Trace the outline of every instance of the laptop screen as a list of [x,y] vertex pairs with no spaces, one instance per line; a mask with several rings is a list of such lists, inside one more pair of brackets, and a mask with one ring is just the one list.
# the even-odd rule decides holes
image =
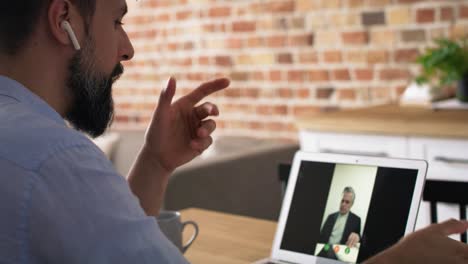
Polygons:
[[404,235],[418,173],[418,169],[407,169],[357,165],[353,164],[339,164],[322,162],[302,161],[300,167],[280,247],[285,250],[353,263],[361,262],[394,244]]

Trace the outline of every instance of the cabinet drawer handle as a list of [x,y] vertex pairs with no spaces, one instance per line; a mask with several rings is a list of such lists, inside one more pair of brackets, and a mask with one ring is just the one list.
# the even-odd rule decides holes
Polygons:
[[440,162],[442,162],[452,164],[459,164],[468,165],[468,160],[464,159],[459,159],[449,158],[437,156],[433,159]]
[[340,151],[329,149],[322,149],[321,152],[326,153],[336,154],[353,155],[364,156],[383,157],[389,157],[389,154],[385,152],[371,152],[345,151]]

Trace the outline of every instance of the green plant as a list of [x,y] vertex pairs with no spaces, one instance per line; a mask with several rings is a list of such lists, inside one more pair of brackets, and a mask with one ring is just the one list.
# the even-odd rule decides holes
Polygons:
[[438,81],[441,87],[449,85],[460,80],[468,74],[468,43],[467,39],[456,41],[457,40],[441,39],[436,40],[437,47],[429,49],[423,54],[417,58],[417,62],[422,65],[423,73],[415,79],[418,84]]

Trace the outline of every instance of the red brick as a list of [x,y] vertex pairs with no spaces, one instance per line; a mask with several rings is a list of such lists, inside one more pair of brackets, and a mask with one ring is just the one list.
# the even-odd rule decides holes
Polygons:
[[303,17],[295,17],[297,18],[293,18],[291,22],[292,26],[292,28],[297,29],[304,30],[305,26],[305,18]]
[[125,103],[121,102],[123,103],[116,103],[115,106],[117,109],[129,109],[131,108],[131,104],[129,103]]
[[318,107],[314,106],[294,106],[292,110],[293,114],[296,116],[308,116],[308,115],[320,112],[322,110]]
[[417,10],[416,19],[418,23],[430,23],[434,22],[435,18],[435,9],[431,8],[427,8],[429,9],[421,9]]
[[231,120],[228,124],[229,128],[236,129],[247,129],[248,127],[248,123],[243,121],[237,120]]
[[304,71],[300,70],[290,70],[288,73],[288,81],[297,82],[299,82],[304,81]]
[[231,8],[229,7],[214,7],[209,10],[209,16],[212,17],[223,17],[230,16],[231,14]]
[[398,0],[398,3],[408,4],[409,3],[415,3],[419,2],[426,1],[428,0]]
[[268,105],[260,105],[256,107],[255,112],[259,115],[271,115],[271,107]]
[[369,81],[373,80],[374,74],[373,70],[370,68],[366,69],[356,69],[354,72],[356,79],[360,81]]
[[333,94],[335,90],[335,89],[331,87],[327,87],[325,88],[321,88],[317,89],[316,94],[317,99],[330,99]]
[[399,80],[408,80],[411,76],[410,72],[408,70],[400,69],[384,69],[380,71],[380,76],[379,74],[380,79],[384,81]]
[[361,17],[362,25],[366,26],[385,25],[386,21],[385,15],[384,11],[375,11],[371,12],[363,12],[361,15]]
[[342,55],[341,51],[337,50],[332,50],[334,51],[327,51],[323,53],[324,59],[325,62],[330,63],[338,63],[342,62]]
[[277,70],[273,71],[272,70],[269,74],[269,79],[272,81],[280,81],[282,80],[281,71]]
[[265,75],[264,73],[260,71],[255,71],[257,72],[253,72],[251,75],[253,76],[253,80],[260,81],[264,81],[265,79]]
[[369,41],[369,35],[367,31],[359,31],[355,32],[346,32],[342,34],[342,37],[344,44],[360,45],[367,44]]
[[216,120],[216,127],[218,131],[221,130],[225,129],[227,126],[225,121],[223,120],[218,120],[220,119]]
[[177,59],[172,59],[170,62],[171,65],[186,66],[191,66],[192,64],[192,60],[189,58],[175,58]]
[[273,114],[276,115],[284,115],[288,114],[288,106],[284,105],[280,105],[278,106],[274,106],[273,109]]
[[190,18],[192,15],[193,14],[192,11],[179,11],[181,12],[177,12],[176,15],[177,20],[184,20]]
[[198,61],[200,65],[208,65],[210,64],[210,60],[209,57],[205,56],[201,56],[203,57],[200,57]]
[[318,56],[317,52],[304,52],[299,54],[299,61],[302,63],[317,63],[318,61]]
[[235,72],[237,71],[230,73],[230,78],[234,81],[245,81],[249,80],[249,73],[245,72]]
[[270,36],[272,37],[268,37],[266,40],[268,47],[285,47],[287,43],[287,38],[284,36]]
[[301,88],[296,90],[296,97],[300,98],[301,99],[309,98],[310,96],[310,90],[306,88]]
[[128,123],[129,121],[129,117],[125,115],[119,114],[117,114],[115,118],[115,122],[120,123]]
[[188,41],[188,42],[183,43],[183,49],[186,50],[190,50],[194,49],[195,46],[193,42]]
[[279,106],[261,105],[256,107],[256,113],[260,115],[286,115],[288,111],[288,110],[287,106],[283,105]]
[[384,50],[371,50],[373,51],[369,51],[368,54],[367,60],[369,64],[383,63],[387,63],[389,59],[388,56],[388,52]]
[[357,92],[353,89],[341,89],[337,90],[338,94],[338,96],[337,94],[339,100],[355,100],[357,96],[356,93]]
[[[170,19],[170,14],[161,14],[155,17],[155,22],[168,22]],[[142,23],[138,23],[136,24],[140,24]]]
[[226,41],[226,47],[230,49],[241,49],[243,47],[243,43],[242,39],[238,38],[228,38]]
[[459,10],[459,14],[460,18],[468,18],[468,5],[462,5]]
[[264,45],[264,42],[262,38],[258,37],[247,38],[247,43],[248,47],[260,47]]
[[216,65],[221,66],[232,66],[232,60],[230,56],[217,56],[215,59]]
[[236,21],[238,22],[233,22],[233,23],[232,27],[234,32],[251,32],[256,30],[256,26],[255,22],[247,21]]
[[215,24],[207,24],[203,25],[203,31],[208,32],[214,32],[218,29],[217,28]]
[[248,123],[248,127],[251,129],[256,130],[260,130],[264,129],[264,124],[263,122],[255,121],[249,121]]
[[444,21],[452,21],[454,18],[454,9],[451,7],[445,7],[441,8],[441,20]]
[[401,31],[401,38],[403,42],[426,42],[426,32],[422,29],[408,29],[410,30],[405,30]]
[[248,114],[255,111],[255,108],[253,107],[249,104],[239,104],[230,103],[226,104],[223,104],[219,106],[221,112],[232,113],[243,113]]
[[293,92],[291,88],[280,88],[276,90],[276,97],[282,98],[285,99],[292,98],[293,96]]
[[349,7],[353,8],[360,7],[366,6],[365,5],[365,1],[363,0],[349,0],[348,3]]
[[138,25],[144,24],[151,23],[151,21],[166,22],[170,20],[170,18],[169,14],[162,14],[153,18],[149,16],[141,15],[130,17],[126,18],[126,22],[132,24],[140,24]]
[[276,13],[283,12],[293,12],[295,8],[295,5],[294,0],[282,0],[280,1],[272,2],[267,4],[260,4],[262,5],[262,9],[265,9],[265,5],[266,5],[266,10],[270,12]]
[[368,5],[372,7],[385,7],[391,5],[394,0],[369,0]]
[[348,51],[345,54],[345,60],[349,62],[356,63],[367,63],[367,53],[365,50],[361,49],[360,50]]
[[278,55],[277,58],[278,63],[283,64],[289,64],[293,63],[293,58],[291,53],[282,53]]
[[303,34],[305,35],[292,36],[288,38],[288,45],[291,46],[312,46],[314,43],[314,35],[312,34]]
[[333,80],[346,81],[350,80],[350,74],[348,69],[339,69],[337,70],[333,70]]
[[223,93],[226,97],[233,97],[237,98],[240,97],[241,93],[241,90],[237,88],[232,88],[231,86],[231,88],[224,90]]
[[330,79],[329,72],[326,70],[312,70],[308,71],[308,77],[310,81],[329,81]]
[[[266,99],[279,98],[278,94],[277,93],[277,89],[264,87],[260,89],[260,98]],[[253,103],[252,101],[251,103]],[[256,104],[255,102],[254,104]]]
[[267,122],[265,125],[267,130],[272,131],[280,131],[278,132],[285,131],[289,131],[289,124],[285,123],[277,122]]
[[415,62],[417,58],[420,54],[419,50],[415,48],[411,49],[400,49],[396,50],[394,54],[395,54],[394,57],[395,62],[404,63],[415,63]]
[[260,92],[258,88],[245,88],[241,90],[241,96],[244,97],[254,99],[258,98],[260,94]]
[[192,81],[202,81],[203,79],[203,75],[200,73],[188,73],[187,78],[188,79]]

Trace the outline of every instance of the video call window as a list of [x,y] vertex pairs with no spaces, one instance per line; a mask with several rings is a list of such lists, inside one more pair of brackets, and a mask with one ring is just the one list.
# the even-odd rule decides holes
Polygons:
[[[386,168],[348,164],[340,164],[317,162],[302,162],[291,203],[287,221],[280,248],[286,250],[352,263],[361,262],[396,242],[403,236],[416,180],[417,170]],[[395,189],[397,185],[400,194],[392,201],[392,193]],[[392,224],[391,229],[385,226],[389,220]]]
[[378,167],[352,165],[342,164],[335,165],[324,214],[322,219],[319,240],[315,249],[314,255],[335,259],[346,262],[354,263],[356,262],[363,236],[363,232],[370,202],[377,171]]

